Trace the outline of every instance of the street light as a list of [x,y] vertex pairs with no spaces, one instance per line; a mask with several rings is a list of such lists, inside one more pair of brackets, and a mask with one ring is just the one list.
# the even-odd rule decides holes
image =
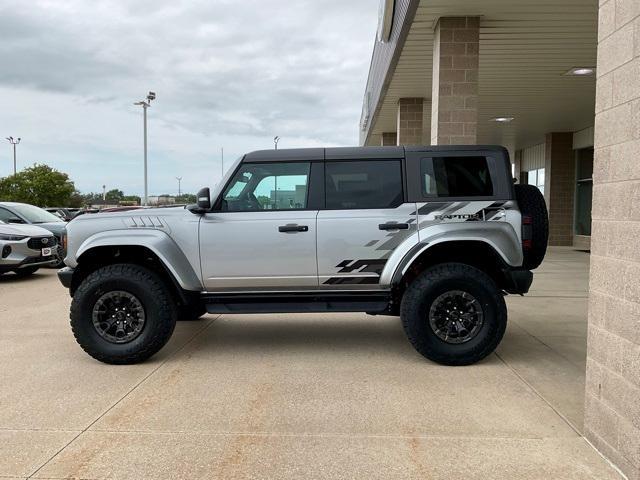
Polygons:
[[143,107],[143,121],[144,151],[144,197],[143,204],[146,206],[148,202],[147,159],[147,110],[150,106],[151,101],[155,100],[156,96],[155,92],[149,91],[146,97],[146,99],[138,102],[135,102],[134,105]]
[[13,172],[15,177],[16,173],[16,145],[20,144],[21,138],[14,139],[12,136],[8,136],[10,137],[6,137],[6,138],[10,143],[13,147],[13,161],[14,169],[13,167],[14,172]]
[[274,139],[275,150],[277,150],[278,146],[278,141],[279,143],[280,138],[279,136],[275,136]]
[[178,182],[178,197],[182,196],[181,195],[181,183],[182,177],[175,177]]

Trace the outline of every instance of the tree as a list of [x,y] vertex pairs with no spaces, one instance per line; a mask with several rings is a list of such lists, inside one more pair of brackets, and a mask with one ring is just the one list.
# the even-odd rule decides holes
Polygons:
[[85,206],[84,197],[79,191],[75,190],[72,194],[68,202],[67,206],[73,208],[79,208]]
[[141,197],[136,195],[124,195],[121,200],[121,202],[126,202],[130,204],[139,205],[141,205]]
[[82,197],[82,202],[83,206],[87,206],[102,202],[102,194],[100,193],[90,192],[92,193],[83,194]]
[[113,203],[117,203],[121,201],[123,199],[124,195],[123,191],[118,189],[113,189],[106,192],[105,197],[106,201]]
[[66,173],[60,172],[44,164],[34,164],[33,166],[26,168],[15,175],[0,179],[0,200],[21,202],[43,207],[68,206],[76,190],[74,185]]
[[192,204],[196,203],[196,195],[192,194],[185,193],[180,195],[175,198],[176,203],[181,204]]

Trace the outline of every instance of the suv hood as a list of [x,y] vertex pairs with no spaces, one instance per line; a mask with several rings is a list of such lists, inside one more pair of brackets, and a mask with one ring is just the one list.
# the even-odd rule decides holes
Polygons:
[[67,222],[52,222],[48,223],[42,223],[30,225],[37,227],[48,230],[50,232],[56,235],[61,235],[65,233]]
[[0,224],[0,234],[18,235],[22,235],[31,237],[50,236],[51,232],[45,229],[35,225],[19,224]]

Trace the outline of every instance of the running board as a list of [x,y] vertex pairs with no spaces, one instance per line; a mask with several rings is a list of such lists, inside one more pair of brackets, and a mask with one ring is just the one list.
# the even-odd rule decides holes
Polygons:
[[308,292],[293,293],[225,294],[204,294],[203,299],[208,313],[301,313],[324,312],[359,312],[382,313],[387,310],[390,300],[390,292],[355,292],[318,293]]

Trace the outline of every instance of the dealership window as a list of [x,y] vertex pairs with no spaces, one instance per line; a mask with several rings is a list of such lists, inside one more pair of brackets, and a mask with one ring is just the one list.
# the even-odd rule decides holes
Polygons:
[[591,218],[592,190],[593,184],[592,180],[593,164],[593,158],[594,152],[593,148],[585,148],[577,151],[576,174],[577,181],[576,188],[576,202],[575,233],[578,235],[591,235]]
[[403,200],[402,178],[400,161],[394,160],[369,160],[367,161],[351,161],[325,162],[325,172],[326,209],[371,209],[392,208],[401,204]]
[[483,156],[466,156],[464,157],[447,157],[425,158],[421,160],[421,170],[422,190],[423,196],[456,197],[493,196],[493,186],[488,165],[487,158]]
[[545,180],[545,169],[543,168],[535,169],[527,172],[527,184],[536,186],[544,196]]

